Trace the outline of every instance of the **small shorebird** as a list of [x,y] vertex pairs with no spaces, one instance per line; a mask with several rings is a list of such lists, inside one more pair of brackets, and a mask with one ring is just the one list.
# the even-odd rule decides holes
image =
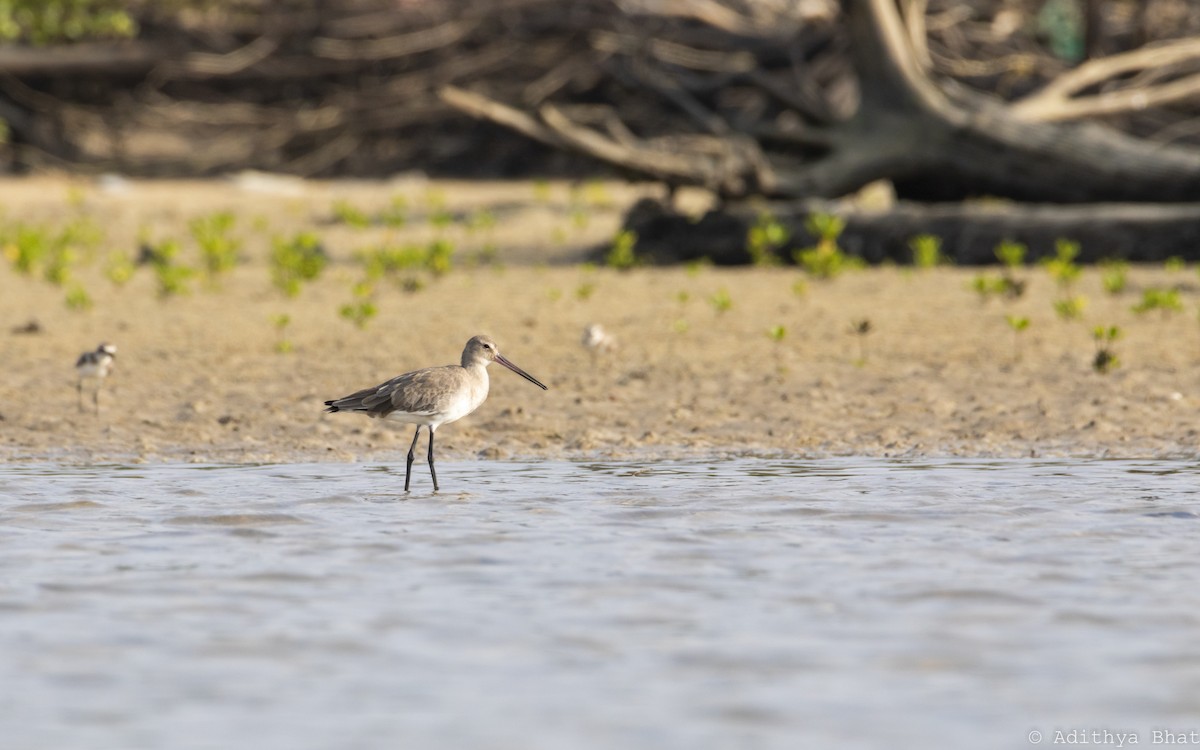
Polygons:
[[593,356],[611,351],[616,348],[616,339],[602,328],[600,324],[591,324],[585,327],[581,339],[581,344],[592,353]]
[[485,401],[489,391],[488,365],[494,360],[546,391],[548,387],[500,355],[494,340],[483,335],[470,338],[463,351],[460,364],[421,369],[400,375],[377,386],[361,390],[345,397],[325,402],[327,412],[349,411],[363,413],[372,418],[386,419],[417,426],[407,457],[405,491],[409,490],[414,453],[422,425],[428,428],[429,440],[427,456],[435,492],[438,486],[434,463],[434,431],[443,424],[453,422],[473,412]]
[[117,348],[113,345],[106,343],[101,343],[96,350],[81,354],[75,365],[79,378],[77,384],[78,406],[80,411],[84,410],[82,393],[84,381],[88,379],[96,379],[96,385],[93,395],[95,413],[99,415],[99,392],[114,363]]

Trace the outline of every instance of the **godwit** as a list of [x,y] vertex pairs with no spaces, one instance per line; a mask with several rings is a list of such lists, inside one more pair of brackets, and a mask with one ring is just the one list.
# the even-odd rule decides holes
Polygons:
[[83,401],[82,396],[83,384],[86,379],[93,379],[97,381],[93,396],[95,413],[99,414],[98,396],[104,380],[108,375],[114,363],[117,348],[111,344],[101,343],[96,350],[81,354],[76,363],[75,367],[79,377],[77,384],[78,406],[79,410],[83,412]]
[[417,426],[407,457],[405,491],[409,491],[411,471],[421,427],[426,426],[429,432],[428,461],[435,491],[439,490],[434,464],[434,431],[443,424],[453,422],[473,412],[486,400],[489,389],[488,365],[494,360],[546,391],[546,386],[499,354],[497,346],[491,338],[483,335],[470,338],[463,351],[460,364],[421,369],[400,375],[377,386],[361,390],[345,397],[325,402],[327,412],[347,411],[365,413],[368,417],[386,419]]

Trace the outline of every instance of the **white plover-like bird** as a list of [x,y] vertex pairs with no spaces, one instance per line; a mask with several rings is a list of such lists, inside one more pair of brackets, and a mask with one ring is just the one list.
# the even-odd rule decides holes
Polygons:
[[599,324],[591,324],[585,327],[581,339],[581,344],[593,354],[593,356],[609,352],[615,349],[617,344],[615,337],[610,334]]
[[415,449],[422,427],[427,427],[429,435],[427,458],[435,492],[439,489],[434,464],[434,432],[443,424],[453,422],[473,412],[486,400],[489,390],[487,366],[495,361],[546,391],[548,387],[502,356],[492,338],[480,335],[472,338],[467,342],[461,357],[461,364],[421,369],[400,375],[374,387],[364,389],[342,398],[326,401],[327,412],[357,412],[372,417],[416,425],[414,437],[407,455],[405,492],[409,491]]
[[101,343],[96,350],[83,353],[77,360],[75,366],[78,376],[77,386],[78,406],[79,410],[83,412],[83,387],[86,380],[96,380],[93,397],[95,413],[99,415],[99,393],[102,387],[104,379],[108,376],[114,364],[117,350],[116,346],[106,343]]

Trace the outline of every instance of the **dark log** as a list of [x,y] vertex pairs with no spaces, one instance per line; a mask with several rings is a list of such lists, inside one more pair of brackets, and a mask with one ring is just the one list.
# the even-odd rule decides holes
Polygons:
[[[804,228],[805,220],[814,213],[835,214],[847,222],[838,246],[872,263],[887,261],[910,263],[913,255],[908,242],[917,235],[929,234],[942,239],[942,251],[960,265],[978,265],[996,263],[995,248],[1002,241],[1022,242],[1028,247],[1028,261],[1053,256],[1058,239],[1068,239],[1081,243],[1080,262],[1090,263],[1108,259],[1158,263],[1172,256],[1200,262],[1200,204],[1111,204],[1075,205],[1000,203],[924,204],[901,202],[888,211],[866,210],[844,202],[816,200],[764,204],[734,203],[704,215],[699,221],[665,207],[657,201],[643,199],[628,212],[624,228],[637,233],[637,257],[654,264],[670,264],[705,259],[721,265],[749,264],[746,234],[764,212],[789,229],[792,239],[779,255],[782,262],[792,263],[791,249],[813,245],[816,240]],[[602,261],[606,248],[595,249],[593,259]]]

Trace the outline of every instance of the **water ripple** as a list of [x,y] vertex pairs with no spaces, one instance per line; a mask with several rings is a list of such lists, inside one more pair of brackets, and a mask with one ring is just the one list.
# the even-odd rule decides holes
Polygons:
[[1151,729],[1194,721],[1200,657],[1194,634],[1200,622],[1200,484],[1195,463],[1146,461],[794,460],[739,459],[726,461],[444,462],[438,475],[447,490],[434,495],[418,473],[413,494],[402,493],[402,465],[3,467],[0,473],[0,730],[6,748],[79,747],[456,748],[837,748],[1021,747],[1033,728],[1122,726],[1151,742]]

